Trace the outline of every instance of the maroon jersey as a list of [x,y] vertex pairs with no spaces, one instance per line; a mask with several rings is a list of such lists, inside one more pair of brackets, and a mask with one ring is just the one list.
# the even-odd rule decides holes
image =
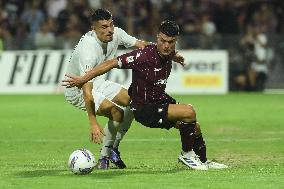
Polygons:
[[132,99],[132,107],[136,108],[143,105],[150,104],[156,104],[165,103],[172,99],[172,98],[165,93],[166,84],[171,71],[172,66],[172,62],[171,58],[163,58],[159,55],[155,44],[146,46],[144,49],[138,49],[126,54],[117,57],[119,65],[121,69],[132,69],[132,82],[129,93]]

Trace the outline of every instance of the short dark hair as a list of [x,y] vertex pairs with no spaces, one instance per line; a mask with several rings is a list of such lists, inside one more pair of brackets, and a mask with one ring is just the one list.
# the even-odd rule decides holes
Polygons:
[[170,37],[178,36],[180,32],[180,30],[178,24],[174,21],[168,20],[163,21],[161,24],[160,24],[158,32],[160,32]]
[[112,15],[108,10],[104,9],[98,9],[94,11],[90,18],[90,22],[92,23],[100,20],[108,20],[112,18]]

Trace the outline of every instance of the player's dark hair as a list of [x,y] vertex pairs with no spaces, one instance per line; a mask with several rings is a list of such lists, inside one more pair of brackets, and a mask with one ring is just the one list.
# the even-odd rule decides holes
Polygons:
[[92,23],[100,20],[108,20],[112,18],[112,15],[108,10],[104,9],[98,9],[94,11],[90,18],[90,22]]
[[175,22],[170,20],[166,20],[164,21],[160,24],[159,29],[158,31],[170,37],[178,36],[180,32],[180,30],[178,24]]

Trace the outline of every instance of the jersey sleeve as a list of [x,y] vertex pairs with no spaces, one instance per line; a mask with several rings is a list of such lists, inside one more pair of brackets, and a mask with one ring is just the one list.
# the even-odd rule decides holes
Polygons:
[[126,69],[141,70],[145,64],[142,63],[145,62],[145,53],[143,49],[138,49],[136,50],[135,50],[125,54],[123,54],[117,57],[118,63],[120,69]]
[[117,28],[117,30],[120,42],[119,45],[123,45],[127,48],[134,46],[137,40],[136,38],[126,33],[123,29],[119,28]]

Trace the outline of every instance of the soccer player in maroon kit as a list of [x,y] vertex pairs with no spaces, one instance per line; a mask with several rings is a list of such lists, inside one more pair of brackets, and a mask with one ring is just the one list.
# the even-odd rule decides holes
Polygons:
[[190,168],[200,170],[206,170],[209,168],[223,169],[228,167],[226,165],[207,160],[206,153],[206,146],[201,133],[200,126],[196,119],[196,113],[192,105],[188,104],[180,104],[165,92],[167,81],[171,71],[173,58],[176,54],[175,47],[179,31],[179,27],[174,21],[165,21],[161,23],[157,36],[157,43],[147,46],[143,49],[138,49],[120,56],[114,59],[106,61],[92,69],[85,75],[80,77],[68,75],[69,79],[63,81],[65,86],[70,87],[76,86],[80,87],[85,83],[95,77],[105,73],[114,68],[127,69],[132,69],[132,82],[128,92],[132,100],[131,105],[134,114],[135,120],[147,127],[169,129],[173,127],[179,129],[182,146],[182,151],[178,158],[178,160]]

